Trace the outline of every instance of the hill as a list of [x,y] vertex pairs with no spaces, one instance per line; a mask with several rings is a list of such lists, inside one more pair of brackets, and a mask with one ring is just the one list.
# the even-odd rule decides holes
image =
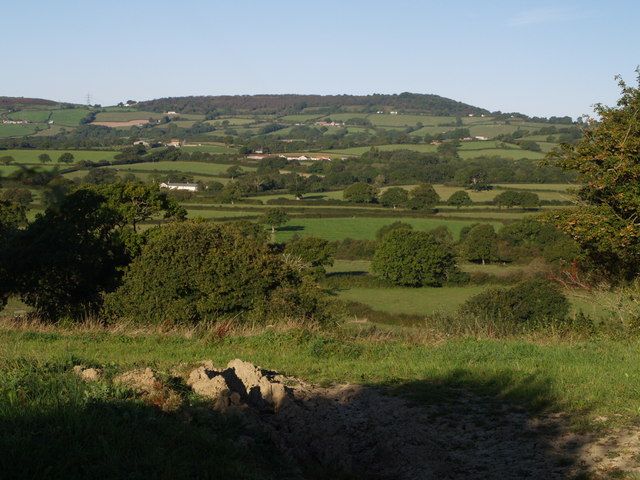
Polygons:
[[59,105],[59,102],[54,101],[45,99],[36,98],[20,97],[16,97],[0,96],[0,108],[12,108],[39,106],[54,106]]
[[373,112],[377,110],[388,110],[445,116],[489,114],[487,110],[437,95],[427,94],[418,94],[405,92],[400,94],[376,94],[363,96],[349,95],[296,95],[292,94],[274,95],[201,96],[171,97],[140,102],[136,105],[142,110],[158,112],[175,111],[181,113],[196,113],[205,114],[215,112],[228,114],[247,113],[272,114],[290,114],[322,109],[327,113],[342,111]]

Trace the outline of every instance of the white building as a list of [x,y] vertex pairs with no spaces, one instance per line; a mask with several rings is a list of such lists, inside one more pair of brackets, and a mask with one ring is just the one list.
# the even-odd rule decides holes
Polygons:
[[198,184],[194,183],[180,183],[168,182],[164,182],[160,184],[160,188],[163,188],[171,190],[178,190],[194,192],[198,191]]

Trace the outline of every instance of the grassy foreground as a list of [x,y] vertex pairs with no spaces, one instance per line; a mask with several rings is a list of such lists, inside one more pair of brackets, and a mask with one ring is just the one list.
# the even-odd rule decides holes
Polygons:
[[[268,438],[240,416],[221,415],[206,408],[202,398],[182,389],[182,406],[169,412],[110,382],[84,383],[70,371],[77,364],[103,367],[107,378],[134,367],[152,367],[165,382],[171,382],[172,368],[210,358],[219,366],[236,357],[316,383],[349,382],[384,388],[388,394],[407,396],[420,403],[444,406],[468,393],[486,398],[495,406],[520,406],[532,412],[567,412],[575,425],[589,429],[604,418],[607,426],[635,423],[640,417],[640,340],[599,339],[571,341],[554,338],[486,339],[463,338],[435,340],[419,330],[392,330],[370,325],[348,325],[326,332],[296,328],[287,330],[263,329],[232,334],[223,328],[167,332],[79,327],[70,329],[0,323],[0,442],[0,471],[9,478],[224,478],[255,479],[295,478],[296,465],[281,455]],[[301,466],[313,472],[303,478],[346,478],[310,465]],[[173,387],[180,390],[182,384],[174,382]]]
[[397,330],[384,327],[346,325],[331,333],[296,329],[286,331],[264,330],[257,333],[226,336],[223,329],[204,332],[155,333],[106,331],[102,329],[70,330],[1,328],[0,336],[0,370],[6,375],[7,366],[23,364],[69,367],[73,364],[110,365],[117,370],[146,365],[165,371],[181,363],[195,363],[206,358],[221,365],[234,358],[241,358],[280,372],[318,383],[347,382],[403,388],[406,393],[441,397],[458,388],[470,388],[478,393],[492,395],[536,409],[542,407],[562,410],[583,416],[609,416],[634,421],[640,418],[640,339],[617,340],[604,338],[571,341],[552,338],[477,339],[473,338],[432,339],[418,329]]

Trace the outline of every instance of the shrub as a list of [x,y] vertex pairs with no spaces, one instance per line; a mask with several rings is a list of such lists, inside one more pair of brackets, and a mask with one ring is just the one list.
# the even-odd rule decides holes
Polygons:
[[287,318],[320,321],[328,320],[326,298],[299,263],[288,262],[286,257],[273,253],[267,245],[264,233],[247,224],[212,224],[204,222],[184,222],[165,226],[152,237],[126,271],[120,288],[105,297],[105,312],[108,318],[123,318],[140,323],[194,323],[232,317],[238,321],[247,320],[272,321]]
[[464,315],[470,315],[486,320],[503,321],[520,323],[537,324],[565,320],[569,311],[569,303],[556,284],[542,279],[534,279],[524,281],[509,289],[499,288],[493,288],[471,298],[461,308],[460,313]]
[[312,237],[293,237],[287,244],[285,248],[285,253],[295,256],[299,258],[306,263],[318,274],[325,274],[324,267],[333,265],[333,256],[336,250],[336,246],[328,241],[320,238]]
[[378,241],[382,240],[385,236],[394,231],[400,229],[409,230],[413,229],[412,225],[401,221],[397,221],[382,227],[376,232],[375,236]]
[[363,182],[359,182],[351,185],[344,190],[343,195],[344,200],[356,203],[376,203],[378,190],[375,186]]
[[368,260],[373,258],[377,244],[375,241],[369,240],[361,240],[346,238],[341,241],[335,242],[336,247],[335,258],[346,260]]
[[465,237],[462,247],[466,260],[474,262],[480,262],[484,265],[485,263],[498,260],[498,250],[497,235],[492,225],[488,224],[478,224],[471,229]]
[[374,256],[372,266],[373,273],[395,285],[414,286],[441,286],[457,269],[454,256],[451,249],[439,242],[434,235],[428,232],[413,231],[404,229],[399,229],[390,233],[379,243]]

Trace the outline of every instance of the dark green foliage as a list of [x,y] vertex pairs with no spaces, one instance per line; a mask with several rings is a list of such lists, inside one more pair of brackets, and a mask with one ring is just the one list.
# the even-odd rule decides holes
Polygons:
[[105,312],[111,319],[127,319],[140,323],[170,323],[191,324],[223,318],[233,318],[239,321],[250,319],[262,322],[290,319],[327,321],[324,297],[318,287],[298,265],[287,262],[286,257],[272,253],[265,240],[263,233],[247,224],[212,224],[204,222],[183,222],[168,225],[158,230],[127,269],[121,287],[105,299]]
[[321,274],[325,273],[324,267],[333,265],[333,257],[336,251],[336,246],[330,242],[321,238],[311,237],[293,237],[287,244],[285,248],[285,253],[291,255],[298,257],[311,267],[316,273]]
[[399,187],[391,187],[384,191],[380,196],[380,202],[383,206],[395,208],[405,206],[409,200],[409,196],[408,192],[404,189]]
[[493,202],[500,207],[505,206],[508,208],[519,206],[524,209],[530,209],[539,207],[540,201],[538,196],[535,192],[519,191],[508,190],[499,194],[494,198]]
[[266,210],[264,214],[260,217],[259,221],[270,228],[272,233],[275,233],[276,228],[283,225],[289,221],[288,215],[284,209],[280,208],[273,208]]
[[65,197],[55,209],[49,209],[15,237],[8,250],[8,269],[12,277],[11,292],[16,294],[42,317],[54,321],[66,316],[77,317],[94,312],[101,302],[101,293],[115,287],[119,274],[118,270],[127,260],[123,245],[112,232],[118,221],[117,213],[106,206],[106,198],[91,190],[81,189]]
[[460,314],[474,316],[484,320],[500,321],[535,324],[543,324],[548,322],[563,321],[568,315],[570,304],[557,285],[542,279],[535,279],[525,281],[509,289],[493,288],[471,298],[461,307]]
[[451,195],[447,201],[448,205],[454,206],[459,209],[459,207],[472,205],[473,203],[468,193],[464,190],[460,190],[455,192]]
[[409,193],[410,199],[408,204],[411,209],[418,210],[425,210],[432,209],[441,199],[431,184],[423,184],[416,185]]
[[390,233],[396,230],[402,229],[407,230],[413,230],[413,225],[401,221],[397,221],[382,227],[376,232],[376,240],[380,241],[381,240]]
[[[68,362],[37,362],[20,360],[4,363],[0,369],[0,475],[3,479],[63,479],[67,480],[110,479],[142,480],[151,478],[184,480],[193,479],[210,480],[228,478],[247,480],[271,480],[295,477],[292,467],[279,454],[266,435],[249,428],[237,417],[219,414],[199,405],[199,400],[189,396],[183,389],[179,394],[184,406],[167,413],[158,406],[167,401],[162,392],[150,401],[105,379],[98,382],[84,382],[71,372],[72,364]],[[250,448],[240,447],[241,441],[251,438]],[[93,343],[93,339],[87,337],[87,343]]]
[[487,262],[497,261],[499,259],[498,248],[498,238],[493,226],[489,224],[478,224],[469,230],[465,237],[462,247],[465,259],[474,262],[480,262],[484,265]]
[[552,225],[532,218],[526,218],[507,224],[501,228],[498,234],[499,240],[507,246],[515,260],[523,260],[542,255],[548,262],[563,265],[569,264],[581,256],[580,248],[575,241]]
[[74,155],[69,152],[63,152],[65,153],[61,154],[58,160],[61,163],[71,163],[74,159]]
[[381,278],[395,285],[412,286],[440,286],[457,270],[454,255],[449,247],[439,242],[432,233],[400,229],[392,232],[384,237],[377,248],[373,259],[372,268],[373,272]]
[[378,189],[374,186],[363,182],[359,182],[350,186],[344,190],[343,196],[345,200],[356,203],[375,203],[377,198]]
[[335,242],[336,248],[335,258],[347,260],[368,260],[373,258],[377,244],[377,242],[370,240],[361,240],[346,238],[341,241]]
[[640,69],[638,69],[638,86],[630,87],[620,80],[621,96],[616,106],[610,107],[598,104],[595,109],[599,121],[589,122],[582,139],[574,145],[564,143],[560,150],[549,154],[548,159],[565,169],[578,171],[581,187],[578,192],[578,198],[583,203],[582,208],[556,212],[548,216],[548,220],[577,241],[585,252],[590,266],[614,279],[632,279],[640,273],[640,225],[637,218],[640,207],[640,117]]

